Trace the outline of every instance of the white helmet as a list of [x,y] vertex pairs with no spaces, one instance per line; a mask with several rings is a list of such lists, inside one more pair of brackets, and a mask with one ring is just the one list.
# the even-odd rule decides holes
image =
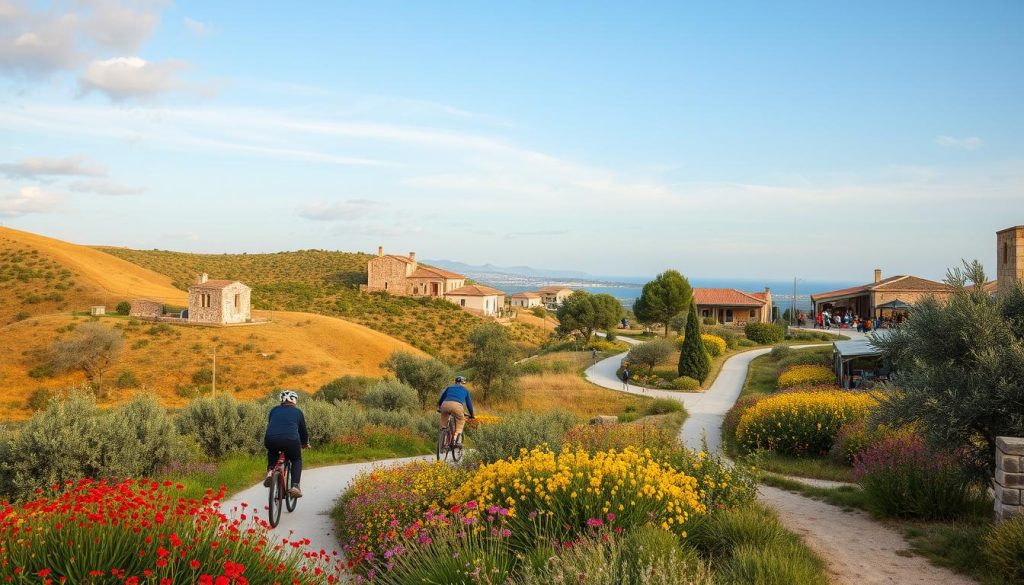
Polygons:
[[288,402],[292,404],[297,404],[298,395],[295,391],[289,390],[285,390],[280,393],[280,401],[283,403]]

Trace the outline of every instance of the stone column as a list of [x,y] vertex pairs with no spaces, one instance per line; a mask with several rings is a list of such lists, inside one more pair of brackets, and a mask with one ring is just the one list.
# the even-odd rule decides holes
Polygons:
[[995,500],[994,509],[996,522],[1003,521],[1016,514],[1024,513],[1024,438],[1014,437],[997,437],[995,457],[996,461],[996,469],[993,483]]

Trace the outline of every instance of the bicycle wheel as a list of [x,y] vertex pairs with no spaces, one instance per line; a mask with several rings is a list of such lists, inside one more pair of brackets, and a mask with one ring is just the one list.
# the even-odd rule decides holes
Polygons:
[[451,446],[450,451],[453,462],[458,462],[462,458],[463,452],[463,446],[458,443],[453,443]]
[[280,469],[276,468],[273,473],[271,484],[268,490],[269,494],[268,507],[269,523],[271,527],[276,527],[280,520],[282,504],[282,495],[281,491],[282,485],[282,478]]
[[298,499],[290,494],[289,489],[291,486],[291,463],[286,461],[284,474],[285,498],[285,504],[286,508],[289,513],[294,511],[296,507]]
[[448,450],[449,440],[449,427],[445,427],[440,430],[438,438],[436,457],[439,462],[442,458],[446,458]]

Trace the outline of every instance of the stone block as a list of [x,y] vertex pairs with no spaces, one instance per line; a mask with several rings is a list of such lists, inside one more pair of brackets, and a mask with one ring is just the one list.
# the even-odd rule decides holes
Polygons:
[[1024,438],[1018,437],[997,437],[996,442],[997,448],[1004,454],[1009,455],[1024,456]]
[[1017,506],[1021,505],[1021,490],[1012,488],[1006,488],[998,484],[994,484],[994,498],[996,502],[1004,505]]
[[602,415],[590,419],[590,425],[603,425],[618,424],[618,418],[614,416]]
[[1005,471],[996,469],[995,480],[997,483],[1005,488],[1009,488],[1024,489],[1024,473],[1006,473]]
[[998,454],[996,460],[997,469],[1000,469],[1007,473],[1024,473],[1024,458],[1017,456]]
[[996,523],[1008,520],[1018,515],[1024,515],[1024,506],[1009,506],[996,503],[994,515]]

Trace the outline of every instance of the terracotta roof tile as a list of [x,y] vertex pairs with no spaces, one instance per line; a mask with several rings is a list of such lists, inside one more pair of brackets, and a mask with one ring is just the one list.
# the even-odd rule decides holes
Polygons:
[[519,292],[512,295],[511,294],[511,298],[541,298],[541,295],[531,292]]
[[495,295],[500,296],[504,296],[504,292],[493,288],[481,285],[467,285],[445,293],[445,296],[491,296]]
[[235,283],[240,283],[240,281],[234,280],[214,280],[210,279],[203,283],[196,283],[190,286],[190,289],[194,288],[209,289],[223,289]]
[[905,290],[912,291],[922,291],[941,292],[951,290],[946,284],[917,277],[904,275],[896,275],[882,280],[878,282],[821,293],[811,295],[812,300],[817,301],[868,293],[874,290],[884,290],[888,292]]
[[694,300],[698,306],[744,306],[761,307],[765,305],[765,301],[763,298],[759,299],[751,294],[745,293],[735,289],[723,288],[693,288]]
[[417,268],[409,278],[439,278],[465,280],[465,276],[460,274],[445,270],[426,266],[418,266]]
[[562,291],[571,291],[573,290],[567,287],[557,286],[546,286],[538,289],[537,293],[544,293],[555,294]]

